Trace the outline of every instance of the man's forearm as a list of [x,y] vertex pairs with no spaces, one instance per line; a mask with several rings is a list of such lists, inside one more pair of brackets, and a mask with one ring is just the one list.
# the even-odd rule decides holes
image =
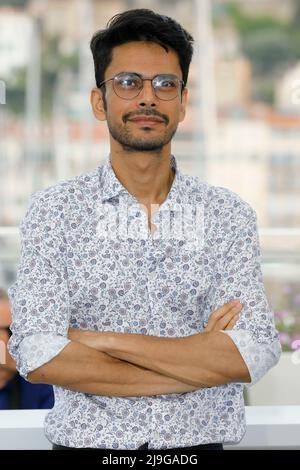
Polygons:
[[91,333],[94,342],[94,346],[112,356],[146,368],[198,387],[207,387],[220,385],[233,382],[250,382],[251,380],[248,369],[233,341],[224,333],[217,331],[210,331],[186,337],[171,338],[122,333]]
[[50,361],[37,369],[28,374],[28,380],[33,383],[45,383],[53,385],[58,385],[71,390],[98,395],[113,396],[146,396],[163,394],[180,393],[193,391],[198,388],[174,379],[115,358],[84,345],[77,342],[72,341],[55,357]]

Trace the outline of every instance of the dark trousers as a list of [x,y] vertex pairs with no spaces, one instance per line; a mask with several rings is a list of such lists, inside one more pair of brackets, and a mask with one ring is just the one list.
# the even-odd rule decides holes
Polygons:
[[[190,451],[213,450],[224,450],[223,447],[222,443],[214,443],[212,444],[208,444],[200,445],[189,447],[184,447],[168,449],[149,449],[152,450],[160,450],[169,451],[173,450],[178,451]],[[96,450],[117,452],[120,449],[107,449],[87,448],[79,448],[67,447],[55,444],[53,444],[52,450]],[[133,450],[147,450],[148,448],[148,442],[147,442],[136,449]]]

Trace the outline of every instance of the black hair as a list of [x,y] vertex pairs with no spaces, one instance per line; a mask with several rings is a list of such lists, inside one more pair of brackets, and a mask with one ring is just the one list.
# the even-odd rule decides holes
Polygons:
[[159,44],[168,52],[168,47],[174,50],[178,55],[184,83],[183,87],[187,84],[189,68],[193,53],[193,38],[180,24],[170,17],[158,14],[149,9],[133,9],[115,15],[108,21],[106,29],[97,31],[93,36],[90,45],[94,62],[96,87],[99,87],[104,78],[105,71],[112,59],[112,49],[116,46],[133,41],[144,41],[153,42]]

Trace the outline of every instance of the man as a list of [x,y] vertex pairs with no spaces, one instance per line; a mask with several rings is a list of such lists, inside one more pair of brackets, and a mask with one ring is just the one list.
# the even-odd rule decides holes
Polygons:
[[[14,376],[16,371],[16,366],[15,362],[8,352],[7,349],[7,344],[9,336],[9,326],[11,322],[11,316],[9,303],[6,291],[2,288],[0,288],[0,392]],[[0,410],[1,408],[1,398],[0,400]],[[0,394],[1,397],[1,391]]]
[[11,333],[9,327],[11,323],[11,314],[8,296],[5,289],[0,287],[0,343],[2,348],[3,356],[0,356],[0,409],[48,409],[53,407],[54,401],[53,390],[52,386],[43,384],[32,384],[26,380],[17,373],[15,362],[7,350],[7,344]]
[[14,313],[10,348],[21,374],[33,383],[55,384],[55,405],[45,422],[46,435],[56,448],[131,449],[222,449],[222,442],[239,442],[245,431],[243,387],[257,382],[280,358],[280,346],[271,311],[266,298],[261,275],[255,211],[235,193],[181,173],[171,152],[171,140],[185,115],[188,71],[192,55],[192,37],[173,19],[139,8],[116,15],[106,29],[95,34],[91,42],[97,87],[91,91],[91,103],[96,119],[107,122],[110,134],[110,153],[107,163],[89,173],[58,184],[34,195],[20,227],[22,238],[22,254],[17,280],[9,291]]

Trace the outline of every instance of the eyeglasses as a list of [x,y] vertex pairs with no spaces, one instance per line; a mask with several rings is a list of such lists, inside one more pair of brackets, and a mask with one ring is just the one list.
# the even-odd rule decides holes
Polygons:
[[156,97],[161,100],[169,101],[174,99],[178,96],[184,85],[184,81],[179,79],[176,75],[170,74],[161,74],[157,75],[152,78],[146,78],[137,73],[131,72],[122,72],[100,83],[99,88],[109,81],[113,80],[113,88],[116,95],[123,99],[128,100],[136,98],[143,88],[143,82],[146,80],[150,80]]

